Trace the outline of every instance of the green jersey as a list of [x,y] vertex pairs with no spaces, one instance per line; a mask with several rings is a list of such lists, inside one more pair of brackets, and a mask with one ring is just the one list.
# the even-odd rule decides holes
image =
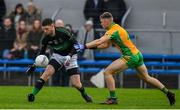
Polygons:
[[65,28],[61,27],[62,28],[55,28],[55,35],[53,36],[47,35],[46,34],[43,38],[41,42],[41,47],[40,54],[44,54],[47,47],[48,46],[50,46],[52,48],[53,52],[64,56],[68,55],[72,55],[76,53],[75,49],[74,48],[74,44],[77,43],[77,42],[74,37],[74,36],[70,31]]

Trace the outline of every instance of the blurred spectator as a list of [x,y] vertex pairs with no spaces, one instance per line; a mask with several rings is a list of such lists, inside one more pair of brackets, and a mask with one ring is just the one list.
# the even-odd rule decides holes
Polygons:
[[37,20],[34,20],[32,28],[29,33],[28,36],[29,55],[30,58],[35,58],[37,54],[39,49],[39,45],[41,38],[43,34],[43,32],[41,26],[41,21],[39,19],[35,19]]
[[[60,69],[56,72],[55,73],[52,77],[52,80],[53,86],[61,86],[65,87],[69,86],[69,75],[67,73],[65,68],[63,67],[64,68]],[[64,27],[64,21],[60,19],[57,19],[55,22],[55,27],[60,27],[58,28]]]
[[77,32],[76,32],[72,29],[72,25],[70,24],[66,24],[65,27],[67,29],[72,33],[75,35],[73,36],[77,36]]
[[[85,26],[83,26],[79,29],[77,37],[77,41],[82,44],[86,44],[86,43],[94,40],[94,35],[93,22],[90,20],[89,20],[83,25]],[[79,55],[79,59],[81,60],[86,59],[94,60],[94,54],[93,50],[88,49],[86,50]]]
[[5,1],[4,0],[0,0],[0,25],[1,27],[2,20],[4,16],[6,13],[6,8]]
[[115,24],[116,23],[120,25],[121,25],[121,21],[126,11],[126,5],[124,0],[103,0],[105,1],[105,5],[104,10],[105,11],[112,13]]
[[14,58],[23,58],[24,56],[24,52],[27,51],[28,47],[27,49],[27,39],[28,35],[27,26],[25,20],[20,20],[18,24],[18,27],[16,33],[16,38],[15,40],[13,49],[11,50],[11,54],[12,53]]
[[72,25],[70,24],[66,24],[65,26],[63,20],[59,19],[58,18],[55,22],[55,27],[64,27],[74,34],[75,36],[76,34],[72,28]]
[[9,16],[10,16],[13,21],[13,22],[15,26],[15,27],[19,27],[17,25],[20,19],[22,19],[26,20],[27,14],[22,4],[18,3],[20,4],[18,4],[15,6],[15,10],[11,12]]
[[41,21],[41,13],[39,9],[32,3],[34,2],[30,2],[28,3],[27,12],[27,22],[28,26],[30,26],[31,27],[33,23],[34,20],[36,19],[40,19]]
[[[12,50],[14,40],[16,37],[16,31],[13,25],[12,24],[11,18],[9,17],[4,17],[3,21],[3,25],[1,29],[0,30],[0,49],[1,53],[2,51],[7,49],[9,51],[11,48]],[[6,56],[4,53],[4,58]]]
[[101,28],[100,23],[99,17],[104,11],[103,12],[104,6],[104,1],[102,0],[86,0],[84,8],[84,15],[86,19],[87,20],[91,20],[89,19],[93,20],[94,26],[95,29],[100,28]]
[[64,27],[64,23],[63,20],[59,19],[58,18],[55,22],[55,27]]

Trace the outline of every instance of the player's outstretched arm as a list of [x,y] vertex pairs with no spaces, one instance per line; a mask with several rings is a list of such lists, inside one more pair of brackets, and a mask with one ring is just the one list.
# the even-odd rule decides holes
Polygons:
[[97,39],[84,45],[79,43],[75,44],[74,43],[74,47],[76,51],[77,52],[81,52],[85,50],[86,49],[94,49],[101,48],[105,48],[109,47],[109,42],[110,44],[109,38],[106,36],[104,36],[99,39]]
[[102,44],[101,44],[98,46],[96,47],[99,49],[104,49],[109,47],[110,46],[110,42],[108,42],[110,41],[106,42]]
[[100,47],[99,48],[103,46],[100,46],[101,45],[105,43],[109,42],[109,38],[105,35],[99,39],[97,39],[91,42],[87,43],[86,44],[86,48],[89,49],[98,48],[98,46]]

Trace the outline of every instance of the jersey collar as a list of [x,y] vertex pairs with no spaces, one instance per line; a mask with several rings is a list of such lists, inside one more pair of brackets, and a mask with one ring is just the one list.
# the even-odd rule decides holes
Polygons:
[[105,29],[107,30],[111,29],[115,24],[115,22],[113,22]]

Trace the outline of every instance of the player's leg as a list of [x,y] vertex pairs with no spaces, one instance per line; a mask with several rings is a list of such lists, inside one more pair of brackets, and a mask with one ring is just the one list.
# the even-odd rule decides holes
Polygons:
[[173,93],[164,86],[159,80],[155,78],[150,76],[148,73],[146,66],[144,64],[142,65],[137,67],[136,69],[138,73],[138,76],[146,82],[156,87],[161,90],[164,94],[166,94],[170,102],[170,106],[171,105],[175,104],[175,94]]
[[32,91],[33,92],[29,94],[28,97],[28,101],[33,102],[35,98],[35,96],[42,88],[47,80],[54,74],[55,70],[57,70],[63,66],[59,64],[56,60],[52,59],[51,59],[48,66],[46,68],[44,72],[41,77],[37,80],[34,87]]
[[109,98],[102,104],[117,104],[116,96],[115,91],[115,81],[113,77],[113,74],[117,73],[115,72],[120,72],[126,70],[128,67],[126,63],[127,62],[122,59],[118,59],[116,60],[109,65],[105,70],[104,73],[105,79],[107,86],[107,87],[109,90],[110,98]]
[[77,61],[77,55],[73,55],[70,61],[68,66],[65,66],[67,70],[68,75],[70,76],[70,80],[73,86],[78,89],[82,96],[86,101],[87,102],[92,102],[92,101],[91,97],[87,94],[80,80],[80,76],[79,67]]
[[[153,77],[151,77],[148,73],[146,66],[144,64],[136,68],[138,75],[138,76],[146,82],[152,85],[157,87],[157,88],[161,89],[165,87],[161,82]],[[166,92],[168,91],[163,91]]]
[[82,84],[80,80],[80,75],[78,71],[78,68],[72,68],[74,69],[67,70],[67,73],[71,75],[70,78],[71,83],[73,87],[74,87],[80,92],[82,97],[83,97],[86,102],[92,102],[92,98],[89,96],[85,90],[85,89]]

